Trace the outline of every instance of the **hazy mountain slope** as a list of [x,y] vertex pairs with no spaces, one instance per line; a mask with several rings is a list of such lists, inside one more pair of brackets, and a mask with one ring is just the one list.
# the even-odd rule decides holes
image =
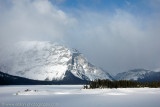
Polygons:
[[145,74],[143,79],[142,77],[141,80],[139,77],[138,81],[145,82],[159,81],[160,81],[160,72],[152,72]]
[[130,70],[126,72],[119,73],[115,76],[113,77],[117,80],[127,80],[142,81],[156,81],[160,80],[160,72],[155,72],[150,70],[140,69],[133,69],[135,70]]
[[24,42],[20,42],[14,45],[13,44],[12,50],[8,51],[6,55],[0,63],[0,71],[13,75],[27,78],[35,80],[45,80],[49,81],[56,80],[63,80],[66,76],[66,71],[70,72],[72,75],[73,73],[72,78],[74,76],[82,80],[92,80],[100,78],[101,79],[108,79],[112,80],[112,79],[109,74],[91,64],[85,59],[83,55],[76,50],[67,48],[67,47],[61,45],[57,45],[49,42],[39,41],[26,41]]
[[[54,80],[52,81],[35,80],[32,80],[27,78],[16,76],[11,75],[4,73],[0,71],[0,85],[45,85],[60,84],[84,84],[88,82],[89,81],[83,80],[82,80],[72,75],[68,75],[67,73],[67,75],[63,80],[59,81]],[[67,78],[70,76],[72,76],[71,78]]]

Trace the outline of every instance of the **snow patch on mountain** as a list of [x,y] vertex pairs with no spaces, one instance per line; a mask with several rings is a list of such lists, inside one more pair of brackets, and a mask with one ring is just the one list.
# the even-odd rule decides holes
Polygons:
[[160,68],[157,68],[152,71],[159,72],[160,72]]

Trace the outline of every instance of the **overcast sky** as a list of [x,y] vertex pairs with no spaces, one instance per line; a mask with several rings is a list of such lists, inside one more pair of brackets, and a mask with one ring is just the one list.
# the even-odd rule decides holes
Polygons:
[[5,48],[9,45],[11,45],[16,42],[25,40],[50,41],[55,42],[69,46],[69,47],[78,49],[90,62],[97,66],[102,68],[110,73],[114,73],[126,71],[130,69],[140,68],[151,69],[155,69],[160,68],[160,4],[160,0],[0,0],[0,47]]

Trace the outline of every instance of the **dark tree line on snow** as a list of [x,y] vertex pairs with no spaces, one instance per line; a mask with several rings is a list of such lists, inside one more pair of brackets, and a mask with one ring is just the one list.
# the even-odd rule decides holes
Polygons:
[[92,89],[97,88],[138,88],[145,87],[156,88],[160,87],[160,81],[152,82],[144,82],[132,81],[126,80],[112,81],[105,79],[107,80],[101,80],[99,79],[97,80],[92,81],[88,84],[90,85],[85,85],[84,87],[85,89],[90,88]]

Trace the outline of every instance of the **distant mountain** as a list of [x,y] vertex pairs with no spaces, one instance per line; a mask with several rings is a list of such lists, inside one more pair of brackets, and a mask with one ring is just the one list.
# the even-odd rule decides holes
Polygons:
[[141,78],[140,80],[140,78],[136,81],[146,82],[159,81],[160,81],[160,72],[151,72],[147,74],[145,74],[144,78]]
[[148,82],[155,81],[159,81],[160,79],[160,72],[150,71],[152,70],[140,69],[132,69],[134,70],[130,70],[126,72],[118,73],[115,77],[114,75],[114,79],[119,80],[126,80],[141,81],[141,82],[148,81]]
[[12,50],[8,51],[5,55],[0,62],[0,71],[11,76],[16,76],[25,78],[33,80],[46,81],[69,81],[74,83],[76,81],[89,81],[97,79],[106,79],[113,80],[113,77],[106,72],[101,69],[96,67],[87,61],[86,59],[81,53],[74,49],[70,49],[65,46],[55,44],[50,42],[38,41],[27,41],[23,42],[20,42],[14,45],[13,44]]

